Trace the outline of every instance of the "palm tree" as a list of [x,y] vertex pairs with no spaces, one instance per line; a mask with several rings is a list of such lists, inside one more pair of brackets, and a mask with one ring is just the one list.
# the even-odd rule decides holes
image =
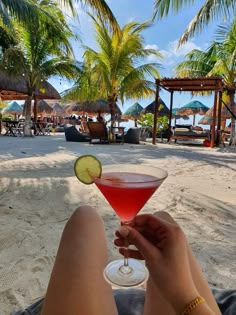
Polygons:
[[[88,8],[92,9],[94,13],[98,16],[103,18],[107,22],[115,29],[117,29],[118,24],[112,12],[107,4],[105,0],[42,0],[1,0],[0,11],[0,16],[3,21],[5,25],[11,25],[11,18],[14,17],[23,23],[28,22],[32,22],[32,18],[38,18],[39,16],[45,20],[45,21],[49,21],[53,19],[53,15],[51,17],[46,8],[50,5],[58,4],[63,5],[67,5],[71,10],[74,15],[76,15],[76,11],[74,7],[74,3],[76,2],[80,3]],[[47,5],[44,8],[43,4]]]
[[96,29],[96,39],[98,50],[94,50],[85,46],[84,58],[85,70],[83,74],[71,90],[66,93],[65,97],[73,97],[80,101],[97,97],[102,97],[108,100],[110,104],[112,117],[114,113],[115,103],[119,98],[123,104],[125,99],[138,99],[148,97],[155,94],[155,87],[154,78],[159,76],[158,68],[159,64],[155,63],[145,63],[145,59],[151,55],[158,57],[162,56],[157,50],[144,48],[144,40],[140,33],[151,25],[149,22],[142,23],[132,22],[127,24],[117,32],[109,30],[103,22],[92,18]]
[[[235,14],[236,5],[235,0],[224,0],[220,1],[210,0],[206,0],[202,6],[189,24],[181,37],[179,41],[179,45],[185,43],[197,33],[200,33],[204,27],[210,23],[213,20],[220,16],[223,16],[228,19],[231,13]],[[179,12],[184,6],[190,5],[198,2],[200,0],[155,0],[153,18],[157,18],[160,19],[168,15],[171,11],[175,13]]]
[[28,89],[28,95],[25,107],[25,113],[26,119],[24,136],[31,136],[31,103],[37,88],[42,88],[42,82],[54,75],[64,76],[71,79],[75,76],[80,69],[74,60],[71,46],[68,40],[72,37],[72,33],[66,23],[61,10],[56,6],[49,5],[48,12],[55,17],[60,25],[60,32],[54,33],[54,26],[50,27],[49,23],[45,28],[45,24],[36,19],[34,24],[27,24],[23,27],[18,23],[14,29],[15,34],[14,34],[18,44],[10,48],[5,51],[2,58],[2,67],[7,68],[8,74],[23,75],[26,81]]
[[235,100],[236,80],[236,19],[230,24],[223,25],[218,27],[215,40],[206,51],[196,50],[191,51],[186,57],[186,60],[182,62],[177,66],[176,71],[177,76],[183,77],[214,76],[221,76],[223,79],[225,87],[224,96],[225,98],[229,97],[231,110],[234,115],[231,119],[231,140],[235,133],[235,126],[236,106]]

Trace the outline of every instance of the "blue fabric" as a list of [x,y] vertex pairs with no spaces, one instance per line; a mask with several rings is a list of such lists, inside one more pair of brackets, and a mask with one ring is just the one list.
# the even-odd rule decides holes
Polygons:
[[[145,290],[139,289],[119,289],[113,291],[114,297],[116,302],[119,315],[140,315],[143,313],[143,309],[145,298]],[[213,288],[212,290],[221,311],[223,315],[236,315],[236,290],[224,290]],[[40,315],[41,307],[42,307],[43,299],[41,299],[27,308],[23,311],[18,311],[11,314],[13,315]]]

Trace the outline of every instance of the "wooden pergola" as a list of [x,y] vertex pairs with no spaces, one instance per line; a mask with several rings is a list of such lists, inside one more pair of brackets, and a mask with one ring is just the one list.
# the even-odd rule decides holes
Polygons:
[[[211,147],[215,147],[215,133],[217,105],[218,103],[218,112],[217,129],[217,133],[220,129],[221,121],[222,96],[222,94],[224,85],[221,77],[199,77],[197,78],[170,78],[156,79],[156,94],[155,101],[157,105],[160,91],[161,87],[162,88],[170,93],[170,107],[169,122],[169,126],[171,126],[172,113],[173,103],[173,98],[174,92],[206,92],[204,91],[214,92],[213,118],[212,126],[211,131]],[[158,106],[155,106],[153,136],[152,143],[156,144],[157,119],[158,113]]]

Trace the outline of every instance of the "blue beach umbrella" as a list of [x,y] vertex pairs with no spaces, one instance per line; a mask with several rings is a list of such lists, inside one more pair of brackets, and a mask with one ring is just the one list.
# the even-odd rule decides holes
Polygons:
[[126,118],[130,118],[128,119],[134,120],[135,124],[136,127],[137,125],[137,120],[140,116],[141,112],[143,109],[143,108],[140,104],[136,102],[125,111],[124,116]]
[[193,127],[195,124],[195,118],[196,114],[203,115],[209,110],[209,107],[208,107],[199,101],[195,100],[193,101],[192,101],[183,106],[178,109],[177,114],[184,115],[193,115]]
[[10,114],[15,116],[17,115],[21,115],[23,111],[22,107],[15,101],[13,101],[4,108],[2,110],[2,114]]
[[175,120],[175,124],[176,124],[176,120],[181,119],[186,120],[190,119],[189,118],[189,116],[187,115],[183,115],[177,114],[177,111],[180,109],[178,108],[173,108],[172,111],[172,119],[173,119]]

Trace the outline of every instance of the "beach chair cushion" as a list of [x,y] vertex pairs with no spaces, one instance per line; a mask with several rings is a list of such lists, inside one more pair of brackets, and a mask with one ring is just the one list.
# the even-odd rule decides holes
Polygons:
[[71,127],[66,127],[64,128],[66,141],[77,142],[86,142],[90,141],[90,138],[88,134],[83,134],[79,132],[75,126],[69,126]]
[[137,127],[132,127],[134,128],[129,128],[127,132],[124,136],[124,139],[125,143],[139,144],[140,140],[141,132],[141,128]]
[[[139,315],[143,314],[143,309],[145,298],[145,290],[141,289],[117,289],[112,291],[115,299],[119,315]],[[214,295],[220,309],[222,315],[236,315],[236,290],[228,290],[213,288],[212,291]],[[42,307],[43,299],[40,300],[28,307],[27,310],[14,312],[10,315],[40,315],[41,309]]]

